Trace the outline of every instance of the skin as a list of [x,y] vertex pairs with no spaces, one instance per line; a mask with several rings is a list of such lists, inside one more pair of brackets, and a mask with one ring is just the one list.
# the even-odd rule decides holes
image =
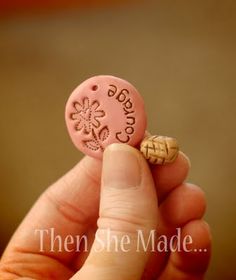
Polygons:
[[[3,254],[0,264],[0,279],[59,279],[86,280],[90,279],[107,280],[169,279],[203,279],[208,266],[211,252],[211,239],[209,227],[203,220],[206,204],[204,193],[198,186],[184,182],[191,166],[188,159],[181,151],[174,163],[164,166],[149,166],[138,150],[123,144],[112,144],[104,151],[103,162],[86,156],[70,171],[46,190],[39,198],[16,231]],[[181,238],[187,235],[191,235],[193,242],[188,249],[195,249],[204,248],[207,252],[150,252],[150,247],[147,252],[136,252],[135,242],[137,237],[136,230],[141,229],[147,233],[153,229],[157,229],[157,235],[165,234],[170,238],[175,232],[177,228],[181,228]],[[46,229],[55,227],[55,232],[61,236],[87,234],[89,242],[89,252],[65,252],[50,252],[49,238],[44,240],[44,252],[39,252],[39,237],[33,233],[35,229]],[[132,242],[128,253],[103,250],[98,253],[95,249],[98,244],[94,237],[96,230],[110,227],[113,234],[119,236],[127,234]]]

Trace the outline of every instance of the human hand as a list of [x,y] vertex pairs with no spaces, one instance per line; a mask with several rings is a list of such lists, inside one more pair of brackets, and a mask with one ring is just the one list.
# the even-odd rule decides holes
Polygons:
[[[139,152],[134,148],[121,144],[112,144],[104,152],[103,162],[86,156],[69,172],[45,191],[35,204],[14,234],[2,257],[0,265],[0,279],[60,279],[85,280],[92,279],[101,280],[176,279],[202,279],[209,263],[211,242],[209,227],[202,219],[205,209],[205,196],[199,187],[184,182],[189,170],[189,162],[184,154],[180,153],[174,163],[164,166],[154,166],[150,168]],[[181,229],[181,243],[186,235],[191,236],[193,242],[188,246],[189,253],[183,250],[169,252],[156,250],[151,253],[151,247],[137,251],[138,236],[136,231],[143,233],[143,240],[147,245],[151,230],[156,229],[156,239],[161,236],[166,236],[169,241],[176,232],[177,227]],[[113,237],[117,237],[120,247],[122,237],[127,236],[125,246],[116,249],[114,240],[107,240],[106,229],[109,229]],[[74,237],[86,235],[86,242],[78,248]],[[48,229],[43,233],[43,244],[40,244],[39,230]],[[54,229],[55,235],[60,236],[52,242],[50,229]],[[63,242],[67,241],[67,246],[60,245],[59,238]],[[88,245],[88,252],[82,250]],[[95,238],[96,231],[99,238]]]

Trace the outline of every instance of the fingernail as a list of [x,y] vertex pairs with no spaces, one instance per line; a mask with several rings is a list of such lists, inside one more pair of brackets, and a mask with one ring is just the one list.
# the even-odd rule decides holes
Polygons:
[[191,167],[191,162],[188,156],[181,151],[179,153],[185,158],[188,163],[189,167]]
[[113,144],[108,146],[104,153],[103,158],[103,166],[102,177],[103,185],[114,188],[124,189],[134,187],[140,186],[141,179],[140,164],[138,158],[138,154],[135,149],[127,145],[123,144]]

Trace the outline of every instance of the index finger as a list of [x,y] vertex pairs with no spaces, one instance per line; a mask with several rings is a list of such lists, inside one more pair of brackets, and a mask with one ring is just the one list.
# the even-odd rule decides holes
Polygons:
[[190,168],[190,161],[188,157],[182,152],[179,152],[179,153],[175,161],[172,163],[164,165],[152,165],[151,168],[153,176],[156,186],[158,198],[159,203],[161,203],[170,192],[176,187],[183,183],[187,176]]
[[[32,254],[44,254],[50,257],[55,258],[66,264],[74,257],[73,246],[70,247],[72,252],[60,252],[60,248],[56,248],[53,252],[51,249],[50,235],[46,234],[48,230],[53,229],[55,235],[59,235],[62,239],[69,235],[83,235],[89,226],[96,218],[98,214],[100,186],[101,168],[102,162],[98,160],[86,156],[72,169],[60,179],[47,189],[36,202],[15,233],[10,242],[2,258],[2,263],[14,252],[22,252]],[[40,238],[36,230],[45,230],[43,244],[40,245]],[[43,245],[43,253],[42,250],[42,245]]]

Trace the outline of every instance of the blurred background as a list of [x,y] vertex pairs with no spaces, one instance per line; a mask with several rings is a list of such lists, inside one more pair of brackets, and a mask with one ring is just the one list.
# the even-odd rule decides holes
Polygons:
[[174,136],[178,139],[182,150],[191,157],[192,167],[189,180],[200,185],[206,193],[208,204],[206,218],[212,228],[213,238],[213,256],[207,279],[236,279],[235,252],[236,222],[236,173],[235,169],[236,151],[235,147],[236,95],[236,2],[232,0],[218,1],[205,0],[195,1],[182,0],[178,1],[163,0],[151,1],[80,1],[31,1],[16,1],[0,1],[0,175],[1,179],[0,200],[0,246],[1,252],[15,229],[36,199],[48,186],[69,169],[81,158],[82,154],[75,149],[68,136],[64,121],[64,109],[65,103],[72,90],[85,79],[96,74],[111,74],[128,80],[138,88],[145,100],[149,129],[153,133]]

